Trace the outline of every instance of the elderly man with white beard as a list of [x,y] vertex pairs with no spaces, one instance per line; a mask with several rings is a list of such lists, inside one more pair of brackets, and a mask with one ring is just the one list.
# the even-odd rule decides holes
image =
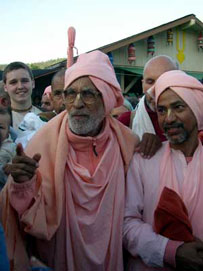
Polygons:
[[2,216],[3,224],[6,234],[9,257],[16,270],[25,270],[29,265],[29,255],[33,255],[48,266],[57,271],[79,271],[83,270],[94,271],[106,270],[111,271],[123,271],[122,248],[122,229],[124,206],[125,182],[125,174],[137,142],[137,137],[110,115],[113,108],[123,103],[123,97],[111,63],[106,55],[98,51],[94,51],[80,56],[75,64],[67,69],[65,76],[64,98],[66,106],[66,110],[48,122],[33,138],[24,152],[21,146],[17,146],[17,154],[11,166],[11,176],[1,196]]

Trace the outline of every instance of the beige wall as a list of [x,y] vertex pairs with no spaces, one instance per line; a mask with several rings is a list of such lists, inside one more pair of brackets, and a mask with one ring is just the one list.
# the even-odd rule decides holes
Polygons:
[[[184,50],[185,60],[181,63],[179,63],[180,69],[188,71],[199,72],[203,72],[203,51],[198,51],[197,42],[197,38],[200,32],[189,29],[186,29],[185,32],[185,52]],[[141,40],[134,43],[136,50],[136,61],[131,64],[128,63],[127,54],[127,46],[114,51],[113,53],[114,63],[115,66],[119,65],[129,67],[137,66],[138,67],[143,67],[146,62],[152,57],[147,55],[147,40]],[[177,34],[177,30],[179,31],[179,46],[182,50],[182,40],[183,42],[182,30],[179,29],[173,29],[173,45],[167,45],[167,35],[165,31],[154,36],[155,40],[155,55],[164,55],[162,54],[168,55],[178,61],[177,56],[176,42]]]

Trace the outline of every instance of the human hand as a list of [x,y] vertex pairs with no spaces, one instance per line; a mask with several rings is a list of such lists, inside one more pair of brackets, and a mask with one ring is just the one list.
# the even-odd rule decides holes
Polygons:
[[141,141],[137,147],[136,145],[135,152],[136,152],[140,153],[143,158],[145,158],[150,159],[158,150],[161,146],[162,144],[160,138],[156,135],[149,133],[145,133],[143,136]]
[[13,164],[8,164],[6,168],[6,172],[12,176],[15,182],[20,183],[22,183],[28,181],[34,176],[35,172],[39,165],[38,166],[39,159],[40,161],[41,156],[40,154],[36,154],[31,158],[25,155],[22,145],[19,143],[16,148],[16,156],[13,158],[12,163]]
[[195,241],[193,242],[185,243],[178,247],[177,251],[176,252],[176,270],[185,271],[199,271],[203,270],[203,242],[201,241]]

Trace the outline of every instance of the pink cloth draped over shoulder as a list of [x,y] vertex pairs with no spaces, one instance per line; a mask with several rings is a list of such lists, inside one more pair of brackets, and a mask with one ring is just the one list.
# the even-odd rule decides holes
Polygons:
[[[192,159],[188,164],[184,174],[184,178],[181,185],[178,184],[174,164],[171,153],[174,150],[170,148],[170,144],[168,142],[160,167],[160,196],[165,186],[175,191],[182,199],[188,211],[189,221],[191,222],[194,236],[203,240],[203,221],[200,215],[202,210],[203,203],[203,199],[202,195],[203,191],[203,169],[202,165],[203,157],[203,148],[200,140]],[[170,88],[185,101],[185,102],[192,110],[197,121],[198,130],[203,130],[203,112],[202,108],[203,102],[203,85],[195,78],[186,74],[184,71],[170,71],[161,75],[156,82],[154,88],[156,104],[158,103],[159,97],[166,89]],[[184,155],[182,154],[183,159],[185,159]]]
[[[31,157],[38,151],[42,156],[36,182],[37,188],[31,207],[22,214],[21,220],[24,224],[24,231],[38,239],[50,240],[59,228],[64,210],[64,202],[66,199],[67,249],[67,256],[70,265],[68,270],[81,270],[81,264],[85,264],[90,267],[93,262],[94,269],[87,270],[102,270],[101,263],[104,258],[108,270],[122,270],[122,266],[114,268],[119,261],[115,262],[121,256],[121,234],[120,236],[123,217],[122,205],[124,189],[124,183],[118,182],[123,177],[119,175],[120,170],[116,173],[118,166],[127,170],[137,140],[130,130],[115,120],[110,117],[106,117],[106,122],[111,130],[109,134],[110,138],[108,146],[103,155],[109,159],[101,159],[92,177],[77,163],[77,157],[68,140],[66,131],[67,125],[67,114],[63,112],[46,124],[33,138],[26,150],[26,154]],[[2,219],[7,242],[9,257],[14,263],[16,270],[24,270],[28,264],[28,258],[25,249],[23,236],[20,231],[16,217],[16,213],[9,201],[9,195],[12,182],[11,177],[1,194]],[[90,216],[86,217],[84,209],[89,210]],[[73,199],[73,189],[75,198],[76,202]],[[94,201],[89,201],[92,196]],[[64,192],[64,182],[66,188]],[[99,165],[102,161],[103,165]],[[106,175],[107,179],[103,179]]]

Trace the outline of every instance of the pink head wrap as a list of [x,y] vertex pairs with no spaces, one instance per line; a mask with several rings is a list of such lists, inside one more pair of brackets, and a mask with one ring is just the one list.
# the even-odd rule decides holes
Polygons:
[[198,125],[198,129],[201,130],[203,129],[203,85],[195,78],[186,74],[185,72],[178,70],[172,70],[174,71],[170,71],[166,72],[159,77],[154,86],[155,98],[156,105],[157,103],[160,95],[168,88],[172,89],[177,95],[181,97],[182,101],[183,99],[191,109],[193,112],[197,120]]
[[51,85],[47,87],[46,87],[44,91],[43,95],[48,95],[46,96],[50,97],[51,91]]
[[81,54],[78,59],[76,63],[69,68],[67,70],[65,74],[65,83],[64,90],[72,83],[77,79],[81,77],[88,76],[95,86],[102,94],[103,99],[105,107],[106,114],[110,113],[114,107],[118,107],[123,104],[123,97],[121,89],[116,77],[113,67],[107,55],[97,50],[89,53]]

